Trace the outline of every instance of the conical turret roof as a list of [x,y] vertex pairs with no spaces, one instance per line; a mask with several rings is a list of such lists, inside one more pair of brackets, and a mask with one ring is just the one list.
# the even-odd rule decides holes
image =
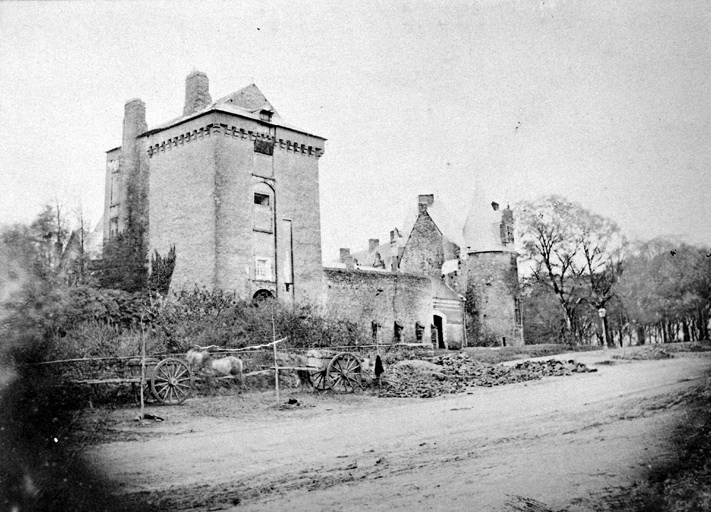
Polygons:
[[477,186],[464,226],[463,235],[469,253],[482,252],[502,252],[511,250],[502,243],[501,234],[502,211],[499,209],[497,204],[485,199],[483,190]]

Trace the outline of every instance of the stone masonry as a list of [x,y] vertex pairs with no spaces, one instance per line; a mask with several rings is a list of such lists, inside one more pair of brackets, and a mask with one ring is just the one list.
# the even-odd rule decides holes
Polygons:
[[318,161],[324,151],[325,139],[285,124],[256,86],[252,85],[212,103],[207,77],[202,72],[193,72],[187,78],[183,116],[150,130],[145,126],[145,107],[139,99],[127,103],[122,147],[107,152],[107,176],[104,239],[108,239],[124,229],[133,203],[128,199],[132,189],[147,200],[141,215],[147,216],[149,251],[164,254],[174,245],[177,257],[172,284],[173,288],[190,288],[197,285],[233,290],[247,299],[257,293],[267,293],[287,301],[301,300],[320,301],[322,287]]

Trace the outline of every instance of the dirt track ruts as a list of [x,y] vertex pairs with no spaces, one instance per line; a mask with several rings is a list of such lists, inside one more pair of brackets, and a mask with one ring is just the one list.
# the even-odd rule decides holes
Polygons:
[[[159,509],[261,511],[288,510],[505,510],[504,504],[512,495],[538,500],[553,509],[598,510],[601,498],[612,488],[628,485],[644,476],[648,467],[672,455],[669,435],[684,416],[683,395],[704,380],[711,363],[707,354],[679,354],[673,359],[596,365],[616,351],[558,356],[562,359],[574,358],[599,369],[598,373],[578,374],[492,388],[475,388],[470,393],[429,399],[379,399],[371,396],[321,397],[305,392],[295,395],[305,406],[293,409],[253,409],[250,400],[274,400],[270,393],[244,398],[196,399],[184,407],[154,409],[167,416],[167,421],[142,427],[153,434],[140,441],[112,441],[91,448],[90,456],[126,493],[154,503]],[[136,410],[117,412],[116,428],[135,429],[129,415]],[[209,408],[225,406],[224,414]],[[197,414],[209,409],[211,416]]]

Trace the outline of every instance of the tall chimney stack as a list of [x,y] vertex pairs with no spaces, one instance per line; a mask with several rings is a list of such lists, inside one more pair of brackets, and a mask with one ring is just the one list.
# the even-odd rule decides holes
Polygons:
[[419,212],[426,212],[428,207],[432,205],[434,201],[434,194],[422,194],[418,196],[418,206]]
[[213,102],[209,93],[209,82],[206,74],[197,70],[190,73],[186,79],[184,115],[189,115],[205,108]]
[[135,145],[135,141],[136,137],[147,130],[146,117],[146,107],[144,102],[138,98],[134,98],[125,102],[124,116],[123,133],[122,148],[131,145]]

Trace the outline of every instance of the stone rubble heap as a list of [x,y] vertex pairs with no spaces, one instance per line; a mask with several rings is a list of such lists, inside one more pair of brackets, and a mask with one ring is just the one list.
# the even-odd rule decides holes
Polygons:
[[429,398],[446,394],[466,392],[470,388],[478,386],[490,387],[500,385],[534,380],[549,376],[567,376],[576,373],[584,373],[597,371],[573,360],[561,361],[553,359],[545,361],[527,361],[511,366],[487,364],[472,359],[464,353],[434,357],[431,363],[420,361],[404,361],[387,369],[383,377],[382,388],[379,397]]

